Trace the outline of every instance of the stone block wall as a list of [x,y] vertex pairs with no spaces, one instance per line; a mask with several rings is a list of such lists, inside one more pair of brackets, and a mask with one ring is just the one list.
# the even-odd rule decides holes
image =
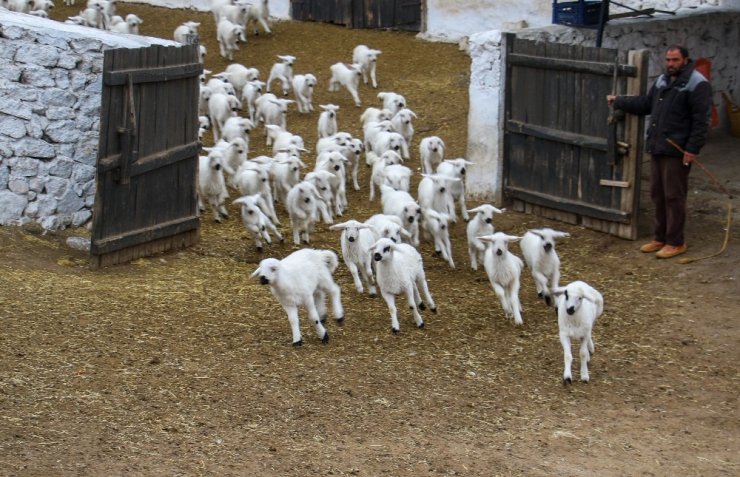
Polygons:
[[113,34],[94,29],[70,25],[22,14],[0,11],[0,225],[22,225],[36,221],[47,230],[84,225],[91,217],[94,198],[102,83],[103,50],[116,47],[137,48],[154,44],[175,44],[152,38]]

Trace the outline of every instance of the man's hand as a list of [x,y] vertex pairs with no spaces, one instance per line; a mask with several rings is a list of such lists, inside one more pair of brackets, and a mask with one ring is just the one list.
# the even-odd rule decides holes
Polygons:
[[697,155],[684,151],[683,160],[683,164],[686,166],[690,165],[695,159]]
[[606,98],[607,102],[609,106],[612,106],[617,96],[613,95],[607,95]]

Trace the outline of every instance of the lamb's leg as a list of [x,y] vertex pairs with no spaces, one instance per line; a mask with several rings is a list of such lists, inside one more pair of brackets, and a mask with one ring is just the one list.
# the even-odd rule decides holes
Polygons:
[[361,106],[361,101],[358,94],[356,86],[354,87],[350,87],[346,88],[350,91],[356,106],[359,107]]
[[589,378],[588,364],[590,357],[589,351],[588,349],[590,341],[589,337],[585,337],[581,339],[580,348],[580,377],[581,381],[585,383],[589,382],[590,376]]
[[573,360],[571,350],[571,342],[570,337],[563,333],[560,333],[560,340],[563,348],[564,354],[564,363],[563,384],[571,384],[572,382],[571,365]]
[[473,247],[469,246],[468,251],[472,270],[477,271],[478,266],[477,263],[477,250]]
[[393,334],[398,334],[400,331],[400,326],[397,317],[397,311],[395,303],[395,295],[385,292],[381,290],[381,294],[383,298],[386,302],[389,309]]
[[424,296],[424,302],[421,303],[428,306],[433,313],[437,313],[437,308],[435,303],[429,291],[424,272],[423,271],[417,276],[416,281],[417,288],[420,289]]
[[544,299],[548,306],[550,305],[551,299],[547,285],[547,278],[542,272],[532,270],[532,275],[534,279],[538,296],[540,298]]
[[[551,286],[550,290],[554,289],[559,288],[560,273],[559,268],[556,268],[553,272],[551,280],[550,279]],[[552,300],[552,306],[557,306],[554,300],[551,297],[551,301],[546,300],[547,304],[550,305]]]
[[332,308],[334,317],[338,325],[342,326],[344,321],[345,315],[344,310],[341,301],[341,290],[339,286],[332,282],[331,283],[328,288],[328,292],[331,298],[332,302]]
[[459,201],[461,210],[461,214],[463,218],[466,222],[469,220],[469,216],[465,200],[465,192],[464,187],[461,193]]
[[326,305],[325,301],[326,295],[321,289],[317,289],[314,293],[314,302],[322,324],[325,323],[327,315],[326,310]]
[[324,344],[328,343],[329,339],[328,333],[322,324],[320,316],[317,309],[314,301],[313,296],[310,296],[306,305],[306,310],[307,308],[309,318],[314,325],[316,333],[319,338]]
[[416,324],[418,328],[424,328],[424,323],[423,319],[420,314],[416,305],[416,295],[419,293],[413,283],[409,283],[409,286],[405,289],[408,305],[411,310]]
[[294,306],[284,306],[285,311],[286,311],[291,328],[292,334],[292,346],[302,346],[302,340],[300,331],[298,309]]
[[355,263],[345,261],[345,264],[349,270],[352,276],[356,290],[360,293],[364,292],[363,286],[359,276],[357,267]]
[[521,312],[521,305],[518,294],[519,294],[520,284],[518,280],[515,280],[510,286],[509,293],[509,302],[514,319],[516,325],[522,325],[523,323]]
[[376,296],[377,293],[375,285],[375,282],[370,262],[369,261],[361,267],[360,270],[366,283],[368,288],[369,294],[372,297]]
[[[376,64],[372,63],[370,67],[370,72],[373,88],[377,89],[376,70]],[[364,82],[367,83],[367,82],[368,81]]]
[[353,186],[354,190],[358,191],[360,188],[358,181],[358,171],[359,159],[357,159],[357,161],[353,164],[352,169]]
[[294,245],[300,245],[300,235],[299,226],[296,220],[291,219],[291,223],[293,231],[293,237]]
[[[262,26],[266,33],[270,34],[272,33],[270,28],[269,27],[268,23],[264,19],[260,17],[258,20],[261,26]],[[255,31],[257,31],[256,28],[255,26]]]

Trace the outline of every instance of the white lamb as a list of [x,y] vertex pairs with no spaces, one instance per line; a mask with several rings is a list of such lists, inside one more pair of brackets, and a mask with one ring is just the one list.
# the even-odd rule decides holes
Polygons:
[[243,195],[253,195],[258,194],[260,201],[259,206],[268,216],[274,224],[280,224],[274,206],[274,200],[270,183],[270,163],[262,164],[252,160],[248,160],[243,163],[236,172],[233,180],[235,188]]
[[559,288],[560,270],[560,261],[554,245],[557,238],[570,237],[570,234],[546,228],[540,229],[530,229],[523,237],[520,243],[523,257],[533,276],[536,286],[538,297],[544,299],[547,305],[551,306],[551,290]]
[[477,271],[478,267],[478,261],[484,263],[484,254],[486,249],[486,245],[478,239],[479,236],[492,235],[495,231],[493,223],[494,214],[504,213],[505,209],[499,209],[489,204],[484,204],[468,211],[476,215],[467,223],[467,231],[468,249],[472,270]]
[[335,175],[335,179],[332,183],[332,191],[334,195],[334,200],[335,212],[337,216],[342,216],[348,205],[346,194],[346,169],[344,164],[347,160],[344,155],[337,151],[329,151],[321,153],[317,156],[314,171],[324,170],[330,172]]
[[248,147],[245,141],[240,137],[236,137],[228,141],[224,139],[219,140],[212,148],[202,148],[207,151],[214,150],[220,152],[222,159],[222,164],[225,176],[229,185],[233,186],[233,178],[239,168],[247,159],[247,155]]
[[588,362],[595,349],[592,338],[592,329],[596,319],[603,313],[603,296],[596,290],[585,282],[575,281],[566,286],[553,290],[557,303],[559,335],[564,353],[564,363],[563,384],[572,384],[571,364],[573,359],[571,349],[571,339],[580,340],[580,377],[582,382],[589,382]]
[[[321,196],[322,200],[317,202],[318,209],[322,217],[332,218],[332,204],[334,200],[333,184],[336,180],[336,176],[331,172],[324,170],[319,170],[307,173],[303,180],[312,183]],[[331,221],[325,221],[325,223],[333,223]]]
[[125,19],[125,20],[111,25],[110,30],[115,32],[128,34],[132,34],[139,35],[139,26],[144,22],[139,17],[133,14],[128,14]]
[[431,175],[422,174],[423,178],[419,183],[418,190],[418,198],[420,206],[424,209],[430,208],[438,212],[447,214],[451,216],[454,214],[454,205],[450,191],[450,185],[455,182],[459,182],[459,179],[437,174]]
[[287,96],[290,89],[293,78],[293,65],[296,59],[296,57],[289,55],[277,55],[281,62],[273,64],[268,78],[266,82],[266,91],[270,92],[271,84],[275,79],[280,80],[282,87],[283,95]]
[[373,145],[378,141],[378,134],[394,132],[392,123],[388,120],[384,120],[377,122],[368,122],[363,127],[364,138],[363,145],[368,154],[366,157],[366,165],[371,166],[373,162],[370,153],[377,157],[377,154],[373,150]]
[[243,91],[246,84],[250,81],[258,80],[259,72],[256,68],[249,68],[237,63],[233,63],[228,66],[222,74],[225,76],[229,83],[233,85],[235,92],[237,92],[243,96]]
[[353,58],[352,63],[360,65],[364,83],[368,85],[368,75],[371,77],[373,88],[377,88],[376,72],[377,58],[383,51],[369,48],[365,45],[357,45],[353,51]]
[[445,144],[442,139],[436,136],[431,136],[422,139],[419,146],[420,158],[422,169],[422,173],[427,174],[433,174],[436,170],[438,165],[444,160]]
[[340,62],[334,64],[330,67],[331,77],[329,84],[329,91],[334,92],[339,91],[341,87],[345,87],[351,95],[357,107],[361,107],[361,101],[358,92],[359,81],[362,74],[361,72],[360,65],[356,64],[347,65]]
[[520,280],[523,263],[520,258],[508,251],[508,242],[520,240],[520,237],[512,236],[499,232],[489,235],[477,237],[487,244],[484,259],[484,267],[494,291],[500,301],[506,317],[514,319],[516,325],[522,325],[523,321],[521,316],[522,310],[519,298]]
[[261,95],[265,86],[265,82],[258,80],[247,81],[243,88],[241,95],[243,104],[246,104],[250,120],[255,124],[256,118],[256,101]]
[[410,186],[410,179],[412,174],[412,170],[405,166],[398,164],[394,164],[386,167],[384,171],[384,183],[396,190],[409,192]]
[[402,109],[406,108],[407,106],[405,98],[401,95],[393,92],[380,92],[377,96],[379,100],[381,100],[383,104],[383,108],[391,111],[394,115]]
[[340,240],[343,259],[353,278],[354,284],[358,293],[364,293],[363,282],[361,281],[364,280],[371,298],[377,295],[372,266],[372,259],[370,251],[377,239],[373,233],[372,226],[353,220],[341,223],[333,225],[328,228],[342,231]]
[[[262,121],[266,125],[278,125],[282,130],[287,130],[287,116],[288,106],[295,102],[292,100],[277,98],[273,93],[265,93],[258,98],[255,102],[256,109],[255,114],[258,121]],[[266,127],[265,131],[266,137],[266,143],[268,146],[273,143]]]
[[392,150],[398,153],[405,160],[409,158],[409,154],[408,145],[402,135],[394,131],[379,130],[370,141],[369,147],[366,146],[368,151],[370,151],[379,156],[388,150]]
[[399,165],[402,163],[402,159],[400,155],[394,151],[390,150],[377,157],[373,154],[371,159],[372,163],[372,171],[369,183],[369,200],[373,201],[375,197],[375,186],[379,187],[383,184],[385,184],[386,172],[386,168],[392,165]]
[[210,128],[210,118],[202,114],[199,118],[199,123],[198,138],[201,143],[206,133]]
[[403,108],[396,113],[391,120],[395,131],[402,135],[408,144],[412,143],[414,132],[414,128],[412,123],[413,119],[417,117],[413,111],[407,108]]
[[364,129],[368,123],[375,123],[383,121],[389,121],[394,117],[394,113],[389,110],[372,107],[369,107],[364,111],[360,117],[360,119]]
[[410,235],[403,229],[401,221],[397,216],[382,214],[375,214],[365,221],[364,223],[370,227],[374,237],[374,242],[381,238],[387,238],[391,240],[395,243],[402,243],[404,238],[410,238]]
[[422,257],[413,246],[406,244],[398,244],[387,238],[381,238],[372,247],[373,258],[376,263],[377,283],[382,296],[386,302],[390,311],[392,332],[398,334],[400,329],[395,302],[395,295],[403,293],[406,297],[408,304],[411,309],[418,328],[424,328],[424,322],[418,310],[426,308],[425,303],[421,300],[420,289],[424,295],[424,299],[432,312],[436,312],[437,308],[429,291],[424,272]]
[[224,122],[221,133],[223,140],[230,141],[236,138],[241,138],[245,142],[247,154],[249,151],[250,136],[249,135],[254,126],[252,122],[249,119],[237,116],[230,117]]
[[239,1],[235,1],[231,4],[219,6],[218,13],[219,19],[224,18],[237,25],[245,27],[245,34],[246,32],[246,28],[249,12],[252,6],[248,3]]
[[205,210],[205,201],[210,205],[213,213],[214,221],[221,223],[223,218],[228,218],[228,212],[224,204],[225,200],[229,197],[223,172],[223,158],[220,152],[216,151],[211,151],[208,156],[199,156],[198,183],[198,205],[201,212]]
[[241,42],[246,44],[247,40],[246,39],[244,27],[233,23],[226,19],[221,19],[217,25],[217,40],[219,44],[220,54],[223,58],[233,61],[233,52],[239,50],[238,44]]
[[213,93],[208,101],[208,110],[215,143],[221,138],[221,132],[227,120],[231,117],[236,117],[240,106],[238,99],[234,96],[228,95],[221,93]]
[[270,258],[262,260],[251,277],[258,277],[263,285],[270,285],[273,294],[287,313],[292,332],[292,346],[302,346],[302,341],[299,323],[298,306],[306,307],[309,319],[314,326],[318,337],[324,343],[328,343],[329,339],[328,333],[322,324],[326,314],[325,300],[327,292],[331,298],[334,317],[338,325],[343,324],[344,312],[341,302],[341,290],[331,277],[338,264],[338,258],[335,253],[329,250],[301,249],[280,260]]
[[243,196],[233,201],[233,205],[241,205],[241,216],[244,227],[253,235],[257,251],[261,252],[263,248],[262,239],[270,245],[272,242],[270,232],[274,233],[282,243],[283,237],[267,215],[260,206],[261,198],[259,194]]
[[[293,240],[295,245],[300,245],[302,237],[305,244],[310,243],[310,234],[321,210],[317,202],[323,201],[319,193],[311,183],[304,181],[297,184],[287,193],[286,204],[293,231]],[[325,218],[326,223],[331,223],[331,218]]]
[[300,182],[300,172],[301,168],[306,167],[297,155],[291,155],[284,158],[275,159],[270,169],[270,174],[273,184],[273,190],[275,194],[275,198],[286,205],[287,196],[292,187]]
[[431,238],[434,244],[435,254],[442,257],[454,270],[455,266],[452,256],[451,242],[449,236],[449,216],[446,214],[439,213],[431,209],[423,209],[422,214],[424,219],[423,224],[424,235],[427,239]]
[[336,134],[338,130],[337,123],[337,110],[340,110],[339,106],[333,104],[319,105],[324,110],[320,113],[318,121],[318,138],[324,138]]
[[419,224],[421,217],[421,208],[409,193],[404,191],[397,191],[390,187],[385,185],[381,185],[381,199],[384,214],[391,215],[398,217],[409,237],[411,244],[415,246],[419,246]]
[[303,138],[288,131],[282,130],[279,126],[270,124],[265,126],[271,139],[273,150],[273,156],[282,150],[286,150],[292,146],[294,146],[299,152],[307,152]]
[[259,34],[257,27],[258,22],[267,34],[271,33],[271,30],[269,26],[269,21],[270,14],[268,0],[254,0],[251,8],[248,13],[247,20],[247,28],[250,24],[254,24],[254,34],[257,35]]
[[312,74],[304,74],[295,75],[292,80],[292,86],[294,93],[297,106],[300,113],[308,113],[314,110],[312,103],[314,89],[317,83],[316,77]]
[[199,39],[199,34],[198,29],[201,23],[192,21],[187,21],[180,25],[175,29],[173,34],[174,40],[185,45],[188,41],[188,35],[193,35],[195,39]]
[[[33,9],[34,5],[34,0],[8,0],[7,6],[8,10],[15,12],[22,13],[29,13]],[[83,14],[81,11],[80,15],[83,16]]]
[[439,164],[436,171],[437,175],[446,176],[453,179],[459,179],[449,183],[449,190],[452,201],[449,205],[450,211],[450,217],[453,222],[457,222],[457,217],[455,209],[455,200],[459,203],[463,219],[467,221],[469,216],[465,200],[465,182],[466,166],[475,164],[462,158],[445,160]]

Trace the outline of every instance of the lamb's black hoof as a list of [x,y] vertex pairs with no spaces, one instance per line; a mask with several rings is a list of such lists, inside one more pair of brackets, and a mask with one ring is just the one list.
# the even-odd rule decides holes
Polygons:
[[336,321],[338,326],[343,326],[344,324],[344,316],[337,318]]
[[423,322],[417,326],[419,327],[417,328],[421,329],[425,328],[425,323]]
[[263,247],[259,246],[261,247],[256,247],[256,250],[261,253],[263,251]]
[[437,313],[437,307],[433,307],[432,309],[431,307],[431,311],[435,314]]
[[399,331],[401,330],[392,328],[392,333],[395,335],[397,335],[401,332]]
[[568,385],[572,384],[572,379],[570,378],[564,378],[563,381],[563,385]]
[[581,379],[581,382],[584,384],[588,384],[589,382],[589,380],[587,379]]
[[435,252],[434,252],[437,257],[441,256],[441,251],[439,250],[435,250]]
[[377,294],[375,293],[370,293],[369,296],[371,298],[377,298]]
[[294,347],[301,347],[303,343],[302,340],[298,340],[300,341],[293,342],[292,345]]
[[550,296],[549,295],[545,295],[545,301],[547,306],[551,306],[552,301]]
[[543,294],[542,292],[538,292],[538,295],[537,293],[538,298],[542,299],[543,298]]
[[419,310],[426,310],[426,306],[422,301],[418,306]]
[[321,341],[323,344],[327,344],[329,341],[329,337],[328,332],[325,332],[325,333]]

